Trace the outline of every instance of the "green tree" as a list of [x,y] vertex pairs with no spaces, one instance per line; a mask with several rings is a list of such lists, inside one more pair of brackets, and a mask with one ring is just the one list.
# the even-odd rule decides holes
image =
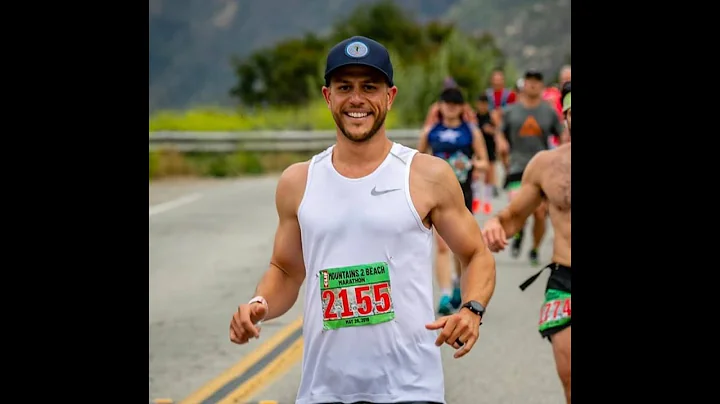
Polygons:
[[407,125],[420,125],[430,104],[437,99],[443,79],[450,74],[466,92],[468,97],[474,97],[486,88],[491,69],[497,66],[507,65],[503,54],[497,47],[493,37],[488,34],[471,37],[457,30],[452,23],[433,21],[423,25],[415,21],[413,15],[389,0],[383,0],[371,5],[359,4],[349,17],[334,23],[332,32],[324,39],[307,33],[303,38],[285,40],[273,47],[259,50],[243,60],[234,62],[238,83],[230,92],[245,105],[276,105],[285,106],[302,105],[315,98],[322,84],[326,53],[331,45],[352,36],[361,35],[374,39],[384,44],[390,52],[395,71],[395,80],[399,90],[395,107]]
[[348,17],[333,24],[333,29],[330,40],[333,44],[355,35],[366,36],[383,44],[388,48],[395,49],[405,60],[413,60],[418,58],[422,53],[427,45],[422,26],[415,22],[415,17],[413,13],[403,9],[390,0],[382,0],[369,6],[365,4],[360,4],[350,13]]
[[[405,64],[401,58],[396,74],[399,91],[396,100],[396,107],[400,112],[405,124],[410,126],[419,125],[423,122],[429,106],[436,101],[439,95],[444,78],[451,76],[463,90],[468,100],[477,97],[487,86],[492,69],[504,62],[502,53],[498,49],[491,37],[487,37],[481,42],[467,36],[458,31],[453,31],[429,62],[424,64]],[[393,64],[397,64],[396,58]]]
[[245,61],[235,61],[235,71],[239,83],[231,89],[230,94],[245,104],[254,105],[265,103],[272,105],[299,105],[308,101],[310,96],[307,81],[307,77],[315,77],[317,61],[324,57],[326,49],[325,41],[312,34],[308,34],[303,38],[284,41],[269,49],[262,49],[251,54]]

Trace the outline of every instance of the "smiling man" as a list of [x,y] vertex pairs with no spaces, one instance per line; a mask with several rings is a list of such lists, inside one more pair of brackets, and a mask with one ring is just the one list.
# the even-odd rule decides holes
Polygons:
[[[327,56],[323,94],[336,125],[336,143],[308,161],[287,167],[277,185],[276,200],[279,222],[269,267],[248,304],[240,304],[230,323],[230,340],[240,345],[260,336],[259,322],[281,316],[295,304],[302,283],[307,279],[303,326],[304,348],[301,381],[296,404],[401,403],[416,404],[445,403],[443,371],[439,346],[447,344],[456,350],[455,359],[471,351],[478,338],[480,322],[495,288],[495,261],[483,241],[479,226],[465,206],[462,190],[449,163],[388,140],[384,122],[398,91],[393,82],[393,70],[388,51],[380,44],[366,37],[352,37],[334,46]],[[440,234],[463,267],[461,286],[462,308],[455,314],[435,319],[433,304],[432,265],[433,228]]]

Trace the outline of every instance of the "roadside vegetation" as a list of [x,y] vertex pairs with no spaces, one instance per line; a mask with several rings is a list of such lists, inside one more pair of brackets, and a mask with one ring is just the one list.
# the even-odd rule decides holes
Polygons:
[[[157,111],[149,120],[150,131],[193,131],[334,130],[334,122],[320,94],[325,56],[330,47],[339,41],[353,35],[365,35],[387,45],[392,57],[398,94],[386,121],[387,129],[420,127],[429,106],[436,100],[444,78],[451,75],[470,99],[477,97],[486,87],[492,68],[503,67],[510,84],[517,75],[513,66],[507,62],[490,34],[468,34],[459,30],[451,23],[436,21],[416,23],[413,16],[388,0],[377,2],[373,6],[361,5],[346,20],[338,21],[326,37],[308,34],[300,38],[292,38],[233,61],[237,82],[229,92],[241,106],[234,110],[211,108],[198,108],[186,111]],[[184,175],[219,176],[250,175],[281,170],[293,162],[305,160],[308,156],[295,153],[281,153],[272,156],[266,153],[198,154],[167,150],[150,154],[150,178]]]

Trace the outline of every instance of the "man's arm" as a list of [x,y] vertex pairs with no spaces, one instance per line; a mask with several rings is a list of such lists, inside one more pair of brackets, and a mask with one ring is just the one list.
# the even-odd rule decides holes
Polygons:
[[435,101],[430,107],[426,116],[424,127],[431,127],[438,123],[440,121],[439,110],[439,104]]
[[477,117],[477,116],[474,110],[470,104],[466,103],[464,104],[463,105],[463,114],[462,112],[463,120],[468,123],[476,125],[478,124]]
[[553,118],[552,119],[551,134],[559,137],[563,134],[564,126],[561,121],[554,108],[552,108],[552,114]]
[[420,136],[418,140],[418,144],[417,149],[420,153],[427,153],[428,149],[428,135],[432,127],[430,126],[425,126],[422,131]]
[[495,130],[492,117],[488,117],[488,118],[487,122],[483,123],[481,128],[480,128],[483,134],[484,135],[489,136],[493,136],[495,132]]
[[439,159],[432,157],[427,157],[416,162],[427,166],[422,169],[426,174],[435,203],[430,213],[430,218],[438,233],[448,245],[450,249],[459,260],[463,269],[461,284],[462,299],[465,303],[470,300],[475,300],[487,307],[495,289],[495,263],[494,258],[484,243],[480,229],[476,221],[465,205],[462,191],[450,165]]
[[496,128],[501,128],[503,121],[503,111],[500,109],[493,109],[490,113],[491,122],[494,126]]
[[478,127],[474,125],[470,125],[472,132],[473,141],[472,144],[473,150],[477,160],[488,163],[489,165],[489,159],[487,151],[486,143],[481,131]]
[[551,152],[547,151],[541,151],[534,156],[528,164],[523,175],[520,189],[513,197],[509,205],[498,214],[497,218],[507,235],[512,235],[517,233],[525,223],[527,219],[536,209],[541,204],[543,195],[540,186],[539,180],[542,168]]
[[508,152],[510,147],[508,139],[506,135],[510,128],[506,117],[502,117],[503,113],[498,112],[493,120],[493,125],[494,123],[496,129],[493,135],[496,146],[498,152],[504,153]]
[[269,267],[260,281],[256,289],[255,295],[264,297],[267,302],[268,310],[265,320],[279,317],[288,311],[296,302],[300,288],[305,278],[305,269],[302,250],[301,236],[297,213],[298,208],[303,196],[307,178],[309,163],[305,162],[291,165],[284,171],[279,180],[276,191],[276,204],[279,220],[278,226],[275,236],[273,250]]

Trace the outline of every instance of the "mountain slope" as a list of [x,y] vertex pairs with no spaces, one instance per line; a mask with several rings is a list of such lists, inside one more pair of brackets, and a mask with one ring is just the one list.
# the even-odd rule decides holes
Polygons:
[[469,32],[480,31],[490,31],[496,39],[498,46],[521,68],[534,67],[554,76],[561,65],[565,63],[570,52],[571,34],[571,23],[570,0],[459,0],[448,12],[446,18],[457,22],[460,28]]
[[[229,61],[233,55],[242,57],[261,47],[270,46],[280,40],[301,35],[306,32],[325,33],[336,19],[348,16],[358,4],[370,4],[376,0],[149,0],[150,50],[150,89],[149,105],[151,110],[213,104],[228,105],[232,103],[227,91],[236,83]],[[456,20],[462,28],[472,31],[486,29],[496,34],[506,35],[507,27],[521,25],[520,33],[498,38],[499,42],[512,58],[521,61],[527,59],[523,55],[533,53],[517,41],[536,40],[527,43],[537,48],[531,57],[549,61],[561,58],[565,51],[558,48],[557,43],[569,45],[569,0],[542,0],[538,1],[518,0],[394,0],[398,4],[412,11],[421,20],[444,17]],[[553,28],[543,31],[542,15],[557,11],[561,7],[549,5],[567,1],[567,15],[553,21]],[[545,5],[545,10],[533,15],[532,9],[534,3]],[[558,41],[556,32],[567,32],[567,40]],[[491,9],[492,18],[485,19]],[[537,35],[538,29],[546,34]]]

